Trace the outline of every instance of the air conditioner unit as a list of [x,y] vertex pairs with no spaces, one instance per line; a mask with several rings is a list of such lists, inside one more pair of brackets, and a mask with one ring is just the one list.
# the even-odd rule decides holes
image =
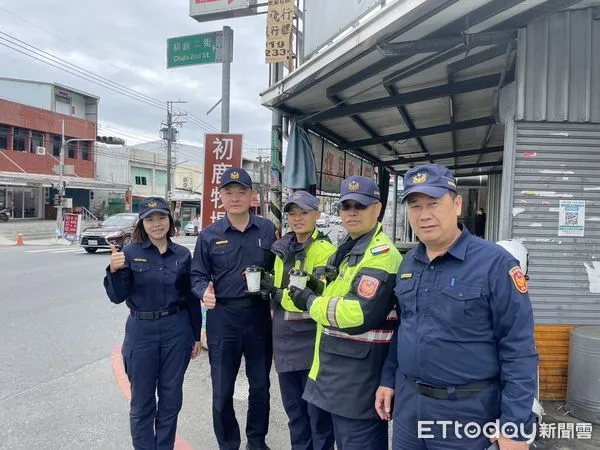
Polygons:
[[45,155],[46,151],[46,148],[42,146],[37,146],[36,149],[36,154],[41,155]]

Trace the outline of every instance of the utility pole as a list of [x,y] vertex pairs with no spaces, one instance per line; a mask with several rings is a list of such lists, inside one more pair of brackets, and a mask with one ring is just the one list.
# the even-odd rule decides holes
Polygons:
[[173,113],[173,104],[187,103],[184,101],[178,100],[180,101],[167,101],[167,122],[162,124],[166,126],[162,130],[162,138],[167,142],[167,181],[165,189],[165,198],[170,202],[173,189],[173,143],[177,141],[177,131],[174,126],[181,126],[186,122],[179,120],[187,115],[184,113]]
[[65,193],[63,180],[64,174],[64,158],[65,136],[65,125],[64,120],[61,120],[61,145],[59,159],[59,189],[60,201],[57,207],[57,229],[62,240],[63,236],[63,229],[62,225],[63,221],[63,210],[62,201]]
[[[270,217],[281,237],[282,229],[282,151],[283,129],[283,118],[282,113],[277,110],[273,110],[272,115],[271,138],[271,157],[270,210]],[[270,87],[283,78],[283,65],[280,63],[270,64]]]
[[172,144],[173,140],[172,131],[172,104],[169,102],[167,102],[167,130],[168,128],[167,137],[167,177],[165,197],[168,200],[170,200],[171,184],[172,186],[171,180],[172,160]]
[[233,59],[233,30],[228,26],[223,26],[223,49],[222,76],[222,88],[221,111],[221,133],[229,133],[230,117],[230,91],[231,69],[231,63]]
[[[269,149],[258,148],[259,154],[260,176],[260,187],[259,191],[260,199],[261,213],[264,217],[268,209],[267,205],[265,202],[265,189],[264,170],[265,162],[262,154],[263,150],[271,150]],[[268,157],[267,160],[268,162]]]
[[[58,190],[60,198],[60,201],[57,206],[57,229],[62,240],[64,238],[63,207],[64,197],[66,193],[64,178],[64,154],[66,145],[75,142],[94,142],[96,139],[74,138],[65,141],[64,120],[61,120],[61,143],[59,161],[59,185]],[[71,170],[72,166],[70,166]]]

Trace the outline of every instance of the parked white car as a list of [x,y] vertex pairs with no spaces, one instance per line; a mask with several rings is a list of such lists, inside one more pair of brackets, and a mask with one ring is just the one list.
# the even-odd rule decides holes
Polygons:
[[317,220],[316,225],[319,228],[328,228],[329,226],[329,217],[324,213],[322,213],[320,218]]
[[330,215],[330,221],[333,225],[334,224],[338,225],[342,223],[341,217],[336,215]]

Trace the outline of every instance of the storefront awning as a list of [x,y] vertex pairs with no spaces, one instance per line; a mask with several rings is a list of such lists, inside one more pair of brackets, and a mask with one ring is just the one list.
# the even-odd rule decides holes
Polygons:
[[[52,175],[24,173],[0,172],[0,185],[34,187],[48,187],[57,186],[60,180],[59,176]],[[63,180],[66,184],[66,188],[77,189],[104,190],[118,192],[125,192],[130,185],[110,183],[88,178],[64,176]]]
[[504,124],[502,118],[503,89],[510,94],[506,98],[524,95],[514,81],[517,77],[517,43],[521,27],[544,15],[570,8],[582,7],[597,1],[559,0],[397,0],[388,2],[384,8],[261,94],[263,105],[281,111],[310,130],[354,155],[401,173],[418,163],[434,162],[450,166],[457,176],[481,175],[501,172],[503,163]]

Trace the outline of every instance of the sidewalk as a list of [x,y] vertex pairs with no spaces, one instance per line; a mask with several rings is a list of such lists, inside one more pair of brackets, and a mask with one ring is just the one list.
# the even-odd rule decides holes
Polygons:
[[[39,219],[12,219],[7,222],[0,223],[0,234],[4,239],[0,239],[3,243],[7,240],[15,244],[19,233],[21,233],[26,244],[30,241],[36,240],[34,241],[42,240],[46,241],[55,238],[56,234],[56,221]],[[9,245],[5,243],[0,245]],[[37,244],[40,245],[48,245],[46,244]]]
[[[64,246],[79,245],[76,243],[72,243],[66,240],[54,238],[48,239],[37,239],[29,240],[24,237],[24,245],[29,246]],[[16,240],[9,239],[1,235],[0,236],[0,247],[12,246],[16,246]]]

